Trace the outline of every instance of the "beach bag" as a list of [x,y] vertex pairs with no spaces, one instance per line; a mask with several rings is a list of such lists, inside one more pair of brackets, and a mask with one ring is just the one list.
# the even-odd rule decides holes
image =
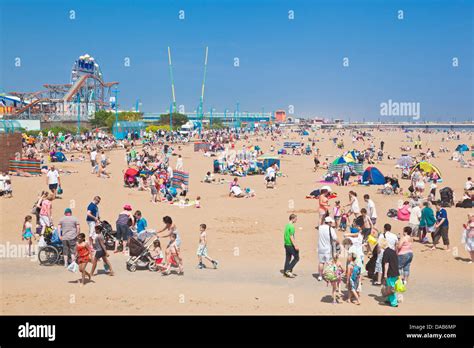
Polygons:
[[406,286],[401,279],[402,278],[398,278],[395,284],[394,291],[398,293],[402,293],[406,291]]
[[57,191],[58,196],[59,195],[63,194],[63,190],[60,186]]
[[39,248],[46,247],[47,245],[47,244],[43,236],[41,236],[38,242],[38,246]]
[[58,231],[56,229],[52,232],[51,239],[51,244],[60,244],[62,243],[59,237]]
[[371,234],[370,234],[367,239],[368,243],[373,247],[378,244],[376,243],[378,242],[376,238]]
[[336,267],[336,266],[332,264],[327,264],[329,265],[326,265],[323,271],[323,279],[327,282],[332,282],[337,280]]
[[381,288],[381,292],[382,296],[387,297],[393,294],[394,294],[395,291],[393,287],[389,286],[388,286],[384,284]]
[[396,209],[389,209],[387,213],[387,217],[393,218],[397,217],[398,213]]
[[68,271],[72,272],[73,273],[77,273],[79,267],[77,263],[75,261],[73,262],[67,267]]

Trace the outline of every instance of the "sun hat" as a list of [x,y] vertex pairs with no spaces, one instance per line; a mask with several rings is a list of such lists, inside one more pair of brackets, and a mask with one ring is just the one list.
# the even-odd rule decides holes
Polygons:
[[127,204],[125,204],[123,208],[125,210],[131,211],[132,209],[131,205]]
[[321,187],[321,190],[325,189],[330,192],[332,192],[332,190],[330,186],[326,185],[325,185]]

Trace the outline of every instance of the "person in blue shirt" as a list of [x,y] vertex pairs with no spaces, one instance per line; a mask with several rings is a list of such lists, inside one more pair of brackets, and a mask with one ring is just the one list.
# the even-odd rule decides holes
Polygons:
[[137,210],[134,215],[135,217],[136,223],[137,233],[139,233],[146,230],[147,228],[147,221],[142,215],[141,211]]
[[435,231],[433,234],[433,243],[432,250],[435,250],[440,238],[442,237],[443,243],[446,247],[446,251],[450,251],[449,244],[449,239],[448,235],[449,227],[449,223],[447,213],[445,209],[441,207],[440,203],[435,203],[436,211],[436,218]]
[[92,238],[95,233],[95,227],[100,221],[100,217],[99,213],[98,204],[100,203],[101,199],[99,196],[95,196],[92,202],[88,205],[87,210],[86,222],[87,222],[89,229],[89,235],[90,243],[92,243]]

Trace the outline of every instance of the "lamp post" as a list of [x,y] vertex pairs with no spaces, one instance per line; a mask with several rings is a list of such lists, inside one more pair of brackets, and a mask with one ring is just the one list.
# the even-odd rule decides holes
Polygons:
[[119,120],[118,115],[118,93],[119,93],[118,89],[116,89],[114,90],[115,100],[115,121],[117,124]]
[[170,106],[170,130],[172,133],[173,127],[172,117],[173,113],[173,102]]

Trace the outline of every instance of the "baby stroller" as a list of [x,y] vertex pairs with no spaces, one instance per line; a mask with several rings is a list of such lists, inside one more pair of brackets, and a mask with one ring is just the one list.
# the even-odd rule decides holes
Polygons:
[[40,248],[38,255],[38,259],[40,263],[40,265],[49,266],[62,263],[64,261],[63,254],[63,246],[58,234],[57,230],[52,227],[46,227],[44,234],[44,239],[46,246]]
[[108,222],[104,220],[105,221],[100,221],[100,222],[96,227],[96,228],[103,235],[105,244],[107,250],[114,250],[115,248],[116,239],[115,237],[116,231],[113,231],[112,226]]
[[156,237],[155,238],[156,233],[150,233],[151,237],[147,238],[137,238],[133,237],[129,238],[128,246],[130,256],[126,263],[127,270],[131,272],[135,272],[139,268],[147,268],[151,271],[156,271],[156,262],[151,256],[149,249]]
[[410,179],[409,168],[404,167],[402,170],[402,174],[401,178],[404,179]]
[[452,207],[454,204],[454,197],[453,190],[449,187],[445,187],[439,191],[440,195],[440,202],[442,207]]
[[272,175],[274,176],[266,176],[265,178],[266,184],[266,188],[270,188],[273,189],[275,187],[276,175]]

